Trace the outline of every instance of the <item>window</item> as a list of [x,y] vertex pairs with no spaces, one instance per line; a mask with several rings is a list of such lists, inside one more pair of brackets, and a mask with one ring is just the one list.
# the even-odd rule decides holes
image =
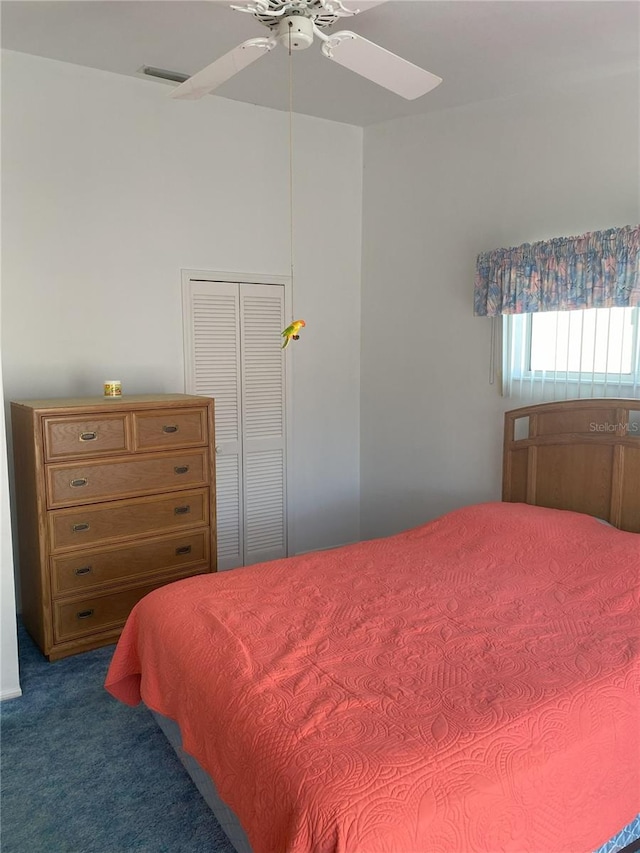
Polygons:
[[636,396],[640,387],[640,349],[638,329],[640,318],[640,308],[600,308],[594,309],[504,316],[503,391],[508,397],[512,395],[545,399],[553,399],[566,397],[619,395]]

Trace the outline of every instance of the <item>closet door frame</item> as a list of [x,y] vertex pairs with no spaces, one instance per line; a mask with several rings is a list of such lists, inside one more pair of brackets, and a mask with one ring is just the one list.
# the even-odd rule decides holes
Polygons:
[[[291,276],[195,269],[181,269],[182,309],[183,319],[187,316],[190,296],[189,287],[191,280],[218,283],[226,283],[264,285],[281,285],[284,289],[284,308],[285,324],[289,323],[292,316]],[[295,540],[294,532],[295,518],[293,511],[295,504],[293,466],[294,462],[293,411],[293,384],[292,377],[293,371],[290,365],[292,347],[288,347],[284,354],[285,394],[286,493],[286,548],[287,556],[292,556]],[[193,382],[191,355],[193,348],[192,327],[183,320],[183,343],[184,389],[191,387]]]

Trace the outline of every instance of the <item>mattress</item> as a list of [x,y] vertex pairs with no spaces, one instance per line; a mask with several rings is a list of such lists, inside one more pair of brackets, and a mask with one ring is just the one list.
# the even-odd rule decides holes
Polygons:
[[638,814],[638,718],[640,626],[637,619],[640,537],[606,528],[587,516],[514,504],[491,504],[465,508],[407,533],[330,552],[269,563],[218,576],[188,579],[152,593],[135,608],[119,642],[107,679],[107,688],[124,702],[145,704],[179,723],[186,749],[215,781],[220,795],[238,816],[255,853],[337,853],[357,851],[583,851],[597,848]]

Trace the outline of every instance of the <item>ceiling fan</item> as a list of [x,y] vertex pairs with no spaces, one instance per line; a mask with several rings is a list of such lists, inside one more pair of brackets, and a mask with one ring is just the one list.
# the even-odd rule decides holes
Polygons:
[[[186,80],[172,92],[172,97],[182,99],[197,99],[213,91],[237,73],[271,51],[279,43],[291,50],[302,50],[310,47],[316,36],[322,43],[322,52],[325,57],[393,92],[409,100],[420,97],[441,83],[442,79],[351,31],[325,32],[341,18],[359,14],[358,8],[349,8],[340,0],[253,0],[242,5],[232,5],[233,9],[250,14],[271,31],[269,36],[247,40]],[[364,0],[363,5],[366,9],[379,4],[386,0]]]

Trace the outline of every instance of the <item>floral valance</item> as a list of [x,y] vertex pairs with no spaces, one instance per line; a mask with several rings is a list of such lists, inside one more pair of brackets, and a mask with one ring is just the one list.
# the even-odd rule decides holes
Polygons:
[[640,226],[627,226],[596,232],[590,232],[578,237],[559,238],[483,253],[478,256],[475,282],[474,315],[486,316],[609,307],[631,307],[640,305]]

